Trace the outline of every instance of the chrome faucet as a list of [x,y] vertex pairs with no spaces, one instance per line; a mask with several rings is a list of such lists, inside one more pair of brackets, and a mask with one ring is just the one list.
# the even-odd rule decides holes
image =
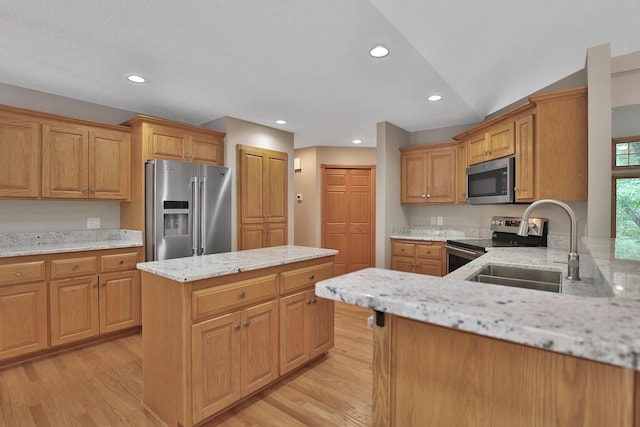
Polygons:
[[570,218],[570,247],[568,257],[568,271],[567,278],[570,280],[579,281],[579,255],[577,251],[577,219],[574,212],[566,203],[553,199],[542,199],[533,203],[524,211],[518,233],[521,236],[528,236],[529,223],[528,223],[531,212],[538,206],[542,204],[553,204],[562,207]]

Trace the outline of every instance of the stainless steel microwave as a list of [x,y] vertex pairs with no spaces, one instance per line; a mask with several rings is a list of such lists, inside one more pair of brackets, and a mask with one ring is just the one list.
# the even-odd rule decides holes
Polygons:
[[515,158],[511,156],[472,165],[466,169],[467,181],[467,201],[471,204],[494,204],[515,203]]

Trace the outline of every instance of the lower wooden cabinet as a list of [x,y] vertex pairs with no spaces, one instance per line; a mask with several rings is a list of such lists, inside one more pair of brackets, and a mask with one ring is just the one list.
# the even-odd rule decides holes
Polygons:
[[192,371],[193,393],[193,412],[194,422],[198,422],[216,413],[245,396],[263,387],[278,377],[278,366],[277,339],[278,333],[277,304],[274,300],[247,309],[218,317],[192,326]]
[[29,256],[0,259],[0,363],[54,347],[88,339],[103,334],[136,327],[141,324],[141,297],[140,272],[135,269],[135,263],[142,259],[142,248],[125,248],[35,256]]
[[297,293],[281,299],[280,304],[280,372],[284,374],[289,372],[332,348],[334,343],[334,301],[316,297],[313,289],[306,291]]
[[443,276],[445,273],[445,255],[444,242],[434,241],[411,241],[391,239],[391,250],[392,254],[391,261],[391,269],[401,271],[438,276]]
[[12,358],[44,349],[48,346],[47,286],[45,282],[38,282],[29,284],[0,286],[0,360]]

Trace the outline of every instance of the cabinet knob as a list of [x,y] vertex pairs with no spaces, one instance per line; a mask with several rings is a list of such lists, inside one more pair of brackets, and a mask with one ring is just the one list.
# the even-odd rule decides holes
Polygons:
[[73,271],[77,271],[79,268],[79,267],[77,264],[73,266],[72,269]]
[[96,189],[95,186],[91,186],[93,187],[90,187],[90,192],[95,193]]
[[312,304],[312,301],[310,300],[305,303],[308,305]]
[[315,279],[315,275],[313,273],[309,278],[309,280],[314,280]]
[[124,260],[120,260],[119,263],[119,265],[123,265],[124,264]]
[[245,321],[243,324],[244,327],[246,328],[250,326],[250,322],[249,321]]
[[430,198],[431,197],[430,194],[425,195],[428,197],[426,198]]
[[83,186],[81,190],[82,192],[83,193],[87,193],[88,189],[89,188],[85,186],[84,187]]
[[425,198],[428,196],[426,194],[422,194],[421,197],[421,198]]
[[238,298],[244,298],[246,295],[244,291],[240,292],[238,296],[240,297]]
[[20,277],[22,276],[22,272],[20,271],[16,271],[15,274],[16,277]]
[[315,304],[317,303],[317,299],[315,299],[311,301],[314,305]]
[[235,324],[237,325],[234,325],[234,329],[236,330],[240,330],[241,326],[239,324]]

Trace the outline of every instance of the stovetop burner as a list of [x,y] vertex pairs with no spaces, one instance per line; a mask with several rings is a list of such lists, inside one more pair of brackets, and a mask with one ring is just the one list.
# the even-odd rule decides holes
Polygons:
[[493,216],[491,224],[491,228],[493,232],[491,239],[473,239],[447,240],[448,244],[472,250],[483,250],[489,247],[546,247],[548,230],[546,219],[534,218],[529,220],[529,225],[530,235],[525,237],[517,235],[517,232],[522,219],[515,217],[499,217]]

